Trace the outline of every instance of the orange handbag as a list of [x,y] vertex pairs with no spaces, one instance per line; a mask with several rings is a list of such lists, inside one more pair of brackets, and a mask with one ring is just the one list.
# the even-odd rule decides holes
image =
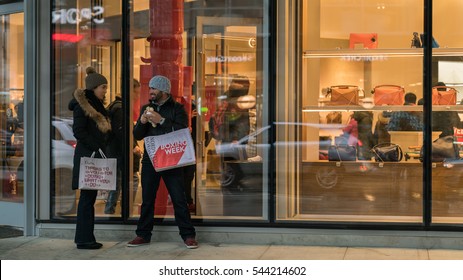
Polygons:
[[360,48],[361,49],[376,49],[378,46],[378,37],[377,33],[351,33],[349,39],[349,48],[352,49]]
[[442,86],[437,86],[432,88],[432,105],[456,105],[456,99],[457,91],[456,89],[452,87]]
[[330,99],[329,105],[358,105],[359,95],[359,89],[357,86],[349,85],[339,85],[335,86],[331,86],[328,91],[328,95],[332,96],[331,97],[331,101]]
[[374,101],[375,105],[403,105],[405,100],[404,98],[405,94],[405,91],[403,87],[395,85],[379,85],[374,88],[372,92],[374,96]]

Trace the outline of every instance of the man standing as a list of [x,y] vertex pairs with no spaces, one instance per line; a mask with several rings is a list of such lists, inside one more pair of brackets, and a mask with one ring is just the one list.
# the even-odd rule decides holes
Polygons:
[[[135,247],[149,244],[151,239],[154,222],[154,204],[161,177],[165,183],[174,206],[175,219],[179,228],[180,234],[187,248],[193,249],[198,247],[198,243],[195,238],[196,234],[195,230],[191,222],[190,214],[188,208],[184,188],[183,176],[184,172],[183,168],[176,168],[159,172],[155,171],[152,163],[147,153],[145,152],[142,159],[141,183],[142,185],[142,199],[141,212],[136,231],[137,237],[127,244],[128,247]],[[188,116],[182,104],[174,101],[170,94],[171,86],[170,80],[163,76],[154,76],[149,83],[150,103],[143,106],[141,112],[142,112],[133,130],[133,133],[136,140],[141,140],[146,137],[160,135],[184,128],[188,127]]]
[[[394,111],[391,115],[387,129],[389,131],[423,131],[423,123],[422,116],[421,112],[415,111]],[[404,106],[416,106],[416,102],[417,98],[415,94],[410,92],[405,95],[405,101]]]
[[[117,93],[115,100],[108,105],[108,111],[111,123],[112,133],[109,145],[109,156],[117,158],[117,185],[115,191],[110,191],[108,197],[105,207],[104,214],[114,214],[116,211],[116,206],[121,192],[122,184],[122,161],[124,148],[123,144],[124,132],[123,124],[124,116],[122,101],[122,97]],[[139,179],[138,175],[141,155],[141,150],[136,140],[133,140],[133,174],[131,198],[134,202],[136,195],[138,189]],[[138,102],[138,113],[139,111],[140,84],[138,80],[133,79],[133,90],[131,94],[132,102]]]

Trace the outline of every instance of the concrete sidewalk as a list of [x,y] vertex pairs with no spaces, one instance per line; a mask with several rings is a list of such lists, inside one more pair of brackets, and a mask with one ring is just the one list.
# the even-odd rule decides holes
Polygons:
[[127,240],[121,241],[103,241],[103,248],[99,250],[77,250],[72,240],[40,237],[22,237],[0,238],[0,260],[7,260],[268,260],[283,259],[306,260],[463,260],[463,250],[421,249],[386,248],[344,247],[300,246],[266,245],[231,244],[200,242],[199,249],[189,250],[180,242],[152,242],[150,245],[132,248],[126,247]]

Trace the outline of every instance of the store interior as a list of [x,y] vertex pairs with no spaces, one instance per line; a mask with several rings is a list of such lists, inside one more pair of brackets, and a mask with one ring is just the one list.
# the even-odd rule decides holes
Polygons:
[[[423,209],[423,170],[421,148],[423,144],[423,64],[423,45],[413,45],[415,35],[423,32],[423,1],[402,2],[393,0],[366,4],[362,1],[343,2],[331,0],[325,1],[312,1],[304,3],[302,21],[302,70],[301,121],[306,124],[301,133],[303,141],[318,143],[303,149],[301,165],[302,171],[299,189],[301,193],[300,212],[302,219],[316,220],[407,222],[421,222]],[[439,123],[447,122],[452,136],[454,128],[461,128],[463,119],[462,92],[463,78],[459,70],[462,65],[462,39],[455,27],[456,22],[448,17],[463,8],[462,3],[451,0],[453,9],[449,11],[447,4],[434,3],[432,77],[433,86],[440,82],[456,90],[452,102],[445,104],[435,103],[433,96],[432,130],[431,141],[438,141],[446,135]],[[459,164],[448,164],[435,160],[432,171],[433,198],[432,205],[434,223],[462,222],[463,212],[456,209],[462,206],[463,196],[457,186],[463,170]],[[343,161],[329,155],[330,150],[339,152],[339,140],[354,134],[358,139],[348,145],[356,148],[354,158]],[[390,161],[384,161],[375,154],[373,149],[377,144],[398,145],[404,157]],[[375,88],[382,85],[391,85],[401,88],[400,101],[380,104],[380,90]],[[338,86],[353,86],[357,88],[355,100],[337,104],[333,93]],[[422,122],[413,127],[406,125],[394,126],[397,117],[408,115],[407,123]],[[406,95],[415,96],[414,102],[407,103]],[[447,116],[456,116],[457,120],[451,124]],[[460,149],[460,143],[454,142],[455,149]],[[353,123],[358,131],[349,130]],[[460,158],[458,154],[447,160]],[[381,132],[387,133],[387,137],[382,137]]]

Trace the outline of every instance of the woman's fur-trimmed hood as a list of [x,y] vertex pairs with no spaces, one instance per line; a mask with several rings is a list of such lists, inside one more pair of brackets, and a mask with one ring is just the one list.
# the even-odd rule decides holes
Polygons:
[[109,118],[105,116],[96,110],[89,102],[88,98],[87,98],[84,90],[80,89],[76,89],[73,95],[76,102],[72,100],[69,105],[69,110],[73,110],[77,102],[84,112],[86,116],[90,117],[91,119],[95,121],[97,127],[102,133],[107,133],[111,131],[111,124]]

